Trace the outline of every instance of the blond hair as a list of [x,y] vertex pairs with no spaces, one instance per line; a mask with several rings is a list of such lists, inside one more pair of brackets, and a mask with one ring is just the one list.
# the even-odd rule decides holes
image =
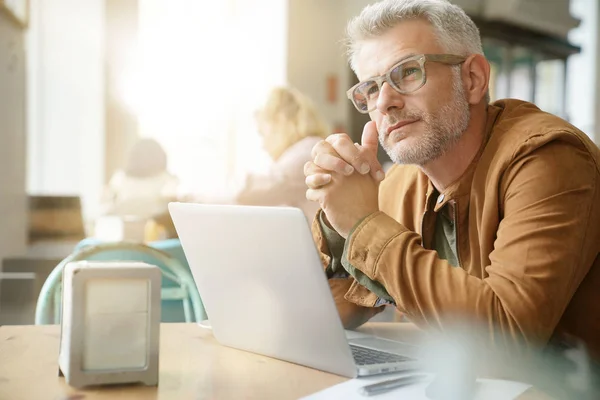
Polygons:
[[273,159],[277,159],[286,150],[294,144],[303,139],[310,136],[325,137],[331,133],[328,124],[317,111],[315,106],[309,98],[294,88],[288,87],[277,87],[272,89],[263,108],[258,111],[256,116],[259,129],[264,136],[265,147]]

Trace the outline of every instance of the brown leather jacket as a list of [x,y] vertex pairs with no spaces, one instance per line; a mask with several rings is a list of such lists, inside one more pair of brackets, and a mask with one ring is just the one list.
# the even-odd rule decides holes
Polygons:
[[[532,104],[515,100],[502,100],[488,106],[487,136],[479,152],[462,177],[436,198],[432,194],[435,190],[427,177],[415,166],[393,166],[380,186],[380,211],[367,217],[351,233],[344,252],[348,262],[373,280],[383,284],[400,310],[419,326],[442,329],[447,315],[472,318],[488,327],[493,342],[521,342],[547,344],[553,334],[569,334],[584,340],[597,358],[600,352],[600,150],[585,134],[558,117],[542,112]],[[431,248],[437,210],[447,204],[454,219],[459,267],[453,267]],[[339,279],[329,280],[337,303],[342,295],[348,302],[373,308],[378,297],[349,277],[345,290],[339,290]],[[327,244],[322,235],[317,218],[313,224],[313,231],[325,268],[330,262]]]

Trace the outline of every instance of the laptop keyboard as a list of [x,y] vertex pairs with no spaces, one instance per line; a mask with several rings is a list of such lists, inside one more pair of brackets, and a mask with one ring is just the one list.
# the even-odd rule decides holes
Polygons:
[[350,345],[354,359],[357,365],[367,365],[380,364],[395,363],[404,361],[408,361],[413,360],[410,358],[390,353],[362,347],[358,346]]

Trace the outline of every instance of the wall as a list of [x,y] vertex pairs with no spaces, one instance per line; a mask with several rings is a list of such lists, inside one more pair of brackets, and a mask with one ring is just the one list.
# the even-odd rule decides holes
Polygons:
[[131,78],[131,71],[135,64],[136,47],[138,32],[138,0],[104,0],[105,8],[105,29],[104,33],[105,45],[105,102],[105,142],[104,175],[105,181],[109,180],[116,171],[125,165],[130,148],[134,145],[138,138],[138,119],[133,108],[127,104],[127,78]]
[[25,178],[26,159],[25,106],[25,67],[24,32],[0,11],[0,219],[0,262],[5,256],[19,255],[25,251],[27,218],[26,211]]
[[28,164],[27,189],[30,194],[48,194],[81,195],[85,215],[94,214],[101,194],[104,176],[104,47],[103,43],[104,21],[104,0],[31,0],[31,22],[27,40],[30,56],[28,67],[29,88],[28,93]]
[[[340,6],[340,2],[336,0],[289,0],[288,19],[288,55],[287,76],[288,82],[311,97],[324,115],[334,127],[347,121],[350,109],[345,93],[350,74],[344,54],[345,50],[341,42],[344,36],[344,31],[346,23],[346,4]],[[335,91],[336,97],[335,102],[330,102],[327,95],[328,77],[333,77],[337,82]]]
[[570,121],[599,143],[600,143],[600,128],[597,122],[600,117],[600,106],[597,93],[600,88],[600,65],[597,61],[600,43],[597,38],[599,33],[598,17],[600,12],[597,0],[571,0],[571,14],[582,20],[580,26],[569,33],[569,41],[581,47],[581,53],[569,57],[567,69],[567,87],[566,110]]

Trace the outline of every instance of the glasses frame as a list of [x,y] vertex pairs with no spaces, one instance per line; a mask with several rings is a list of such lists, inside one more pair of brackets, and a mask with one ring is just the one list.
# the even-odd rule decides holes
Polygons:
[[[424,86],[427,80],[427,76],[425,66],[425,62],[436,62],[448,65],[457,65],[463,63],[468,57],[450,54],[419,54],[405,59],[395,64],[383,75],[374,77],[358,83],[348,90],[346,94],[348,98],[359,112],[363,114],[366,114],[376,109],[376,106],[366,110],[361,110],[354,100],[354,93],[357,88],[366,82],[373,81],[377,84],[379,92],[380,92],[384,82],[386,82],[399,93],[404,94],[412,93]],[[408,91],[401,89],[394,84],[391,78],[391,72],[402,64],[416,60],[419,64],[423,74],[421,83],[414,89]]]

